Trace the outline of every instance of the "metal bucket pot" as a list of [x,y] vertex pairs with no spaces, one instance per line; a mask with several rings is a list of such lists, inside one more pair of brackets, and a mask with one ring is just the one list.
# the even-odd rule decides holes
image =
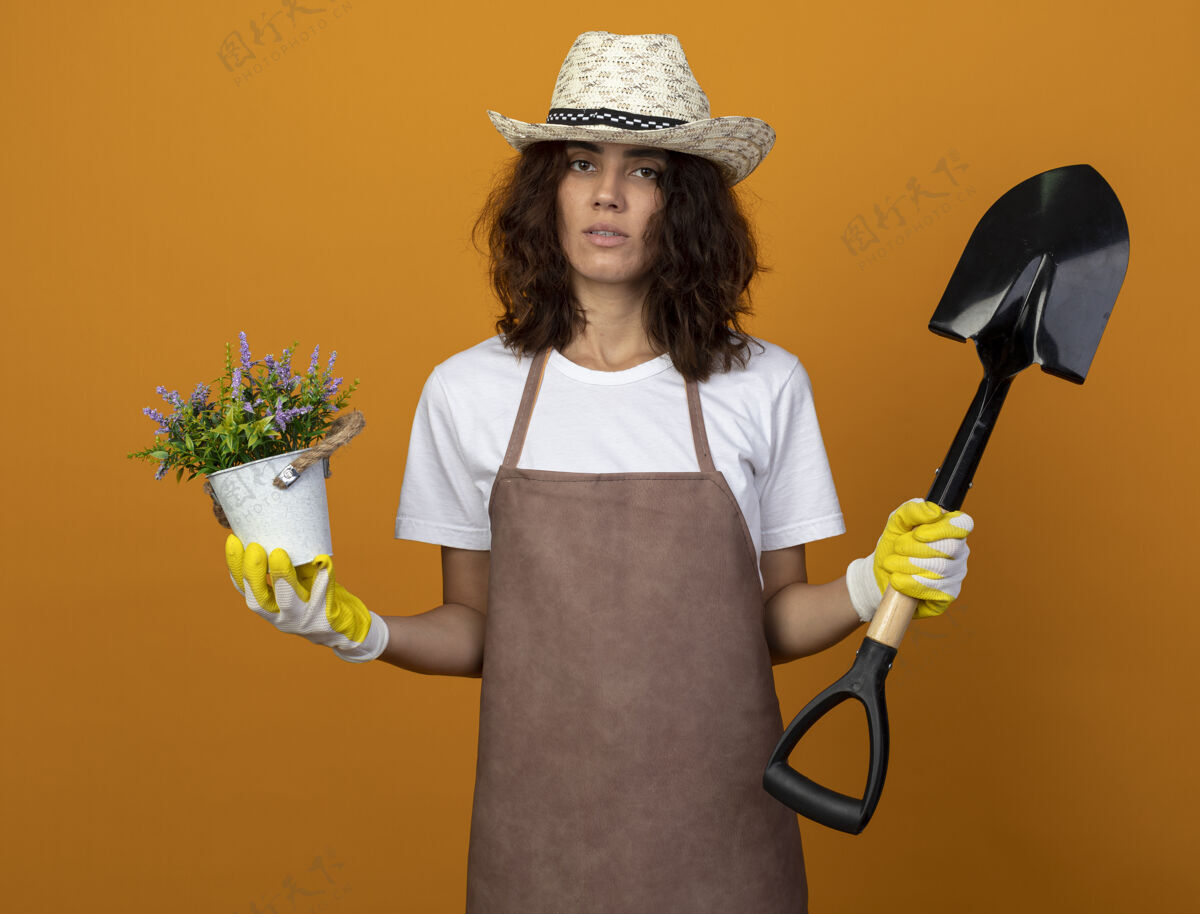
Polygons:
[[294,565],[304,564],[321,554],[333,555],[325,485],[325,474],[315,466],[305,472],[288,488],[282,489],[271,484],[274,477],[303,451],[294,452],[266,458],[213,473],[208,477],[234,534],[246,545],[252,542],[261,544],[269,555],[275,548],[285,549]]

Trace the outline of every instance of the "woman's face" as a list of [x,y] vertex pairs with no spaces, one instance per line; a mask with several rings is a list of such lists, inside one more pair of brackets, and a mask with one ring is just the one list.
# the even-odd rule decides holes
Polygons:
[[633,293],[643,292],[653,260],[645,238],[650,219],[662,204],[657,181],[668,165],[668,156],[665,151],[622,144],[571,142],[567,144],[567,171],[558,188],[559,241],[571,266],[573,285],[578,295],[590,286],[603,285],[610,295],[617,286],[625,286]]

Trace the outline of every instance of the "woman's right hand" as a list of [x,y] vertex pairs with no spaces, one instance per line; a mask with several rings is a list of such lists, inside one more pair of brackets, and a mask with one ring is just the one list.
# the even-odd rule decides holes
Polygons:
[[231,533],[226,542],[226,562],[232,582],[252,610],[280,630],[299,635],[314,643],[329,646],[343,659],[352,662],[365,662],[377,658],[387,646],[389,634],[387,625],[382,618],[367,609],[362,601],[335,582],[331,556],[322,555],[296,569],[283,549],[274,549],[269,558],[261,545],[253,542],[246,547]]

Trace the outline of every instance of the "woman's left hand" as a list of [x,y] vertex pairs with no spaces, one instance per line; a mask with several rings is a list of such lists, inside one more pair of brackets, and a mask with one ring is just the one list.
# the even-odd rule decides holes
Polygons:
[[940,615],[959,594],[966,574],[969,551],[966,538],[973,528],[973,518],[960,511],[946,512],[936,504],[920,499],[912,499],[898,507],[891,515],[872,555],[852,562],[847,569],[847,584],[855,609],[864,621],[869,621],[888,586],[920,602],[914,618]]

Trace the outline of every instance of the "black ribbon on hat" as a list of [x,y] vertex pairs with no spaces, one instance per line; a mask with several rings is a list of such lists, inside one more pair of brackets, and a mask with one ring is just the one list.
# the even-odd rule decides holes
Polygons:
[[546,124],[569,124],[575,126],[592,126],[596,125],[613,126],[633,130],[654,130],[685,125],[687,120],[658,116],[645,115],[604,108],[577,109],[565,108],[555,108],[550,110],[546,120]]

